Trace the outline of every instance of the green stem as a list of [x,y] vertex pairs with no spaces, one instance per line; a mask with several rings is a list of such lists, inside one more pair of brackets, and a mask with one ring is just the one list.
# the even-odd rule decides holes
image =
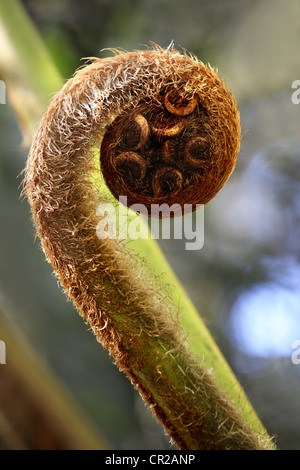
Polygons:
[[[46,365],[38,359],[38,355],[21,335],[15,324],[8,321],[0,310],[0,339],[5,342],[7,356],[5,365],[0,366],[0,423],[2,414],[12,431],[7,433],[8,440],[7,445],[10,450],[31,449],[41,450],[62,449],[74,450],[79,449],[110,449],[109,445],[88,423],[72,397],[56,379]],[[0,437],[5,441],[6,437],[5,428],[1,426]]]
[[62,84],[62,78],[53,63],[36,29],[21,3],[17,0],[0,0],[0,42],[1,46],[0,63],[0,74],[6,85],[9,102],[14,109],[23,132],[25,145],[29,145],[33,133],[42,114],[45,110],[52,94],[60,89]]

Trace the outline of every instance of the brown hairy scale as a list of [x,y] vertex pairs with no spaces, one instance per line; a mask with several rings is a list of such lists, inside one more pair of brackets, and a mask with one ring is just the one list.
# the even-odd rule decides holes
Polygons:
[[94,178],[102,179],[94,153],[95,148],[101,149],[101,167],[108,186],[115,196],[128,195],[128,203],[174,202],[197,204],[205,203],[219,191],[233,170],[239,147],[240,137],[239,117],[235,101],[213,69],[174,49],[164,50],[157,47],[152,50],[118,53],[113,57],[93,60],[75,74],[52,100],[38,127],[32,143],[26,169],[25,188],[43,250],[66,293],[102,344],[110,352],[120,370],[123,370],[180,449],[256,449],[268,447],[269,443],[246,423],[239,409],[219,387],[210,371],[192,356],[178,320],[178,313],[161,281],[147,274],[142,263],[122,243],[112,239],[100,240],[96,233],[98,204],[107,202],[107,194],[99,190]]
[[[240,124],[238,111],[231,94],[213,71],[199,64],[198,74],[202,77],[196,76],[193,91],[187,92],[187,82],[168,85],[165,89],[161,89],[151,102],[146,95],[142,97],[138,106],[126,107],[111,124],[105,133],[101,145],[100,158],[103,175],[108,186],[115,197],[126,196],[128,206],[138,203],[146,206],[149,214],[151,210],[151,204],[164,204],[167,196],[168,205],[179,204],[183,208],[185,204],[191,204],[194,211],[198,204],[205,204],[216,194],[225,183],[233,170],[239,150],[240,138]],[[207,92],[207,87],[212,87],[214,91],[213,95]]]

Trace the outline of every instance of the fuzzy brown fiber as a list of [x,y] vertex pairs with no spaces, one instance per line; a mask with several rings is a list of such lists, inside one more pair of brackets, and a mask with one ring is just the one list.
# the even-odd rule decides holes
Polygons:
[[[118,54],[109,58],[92,60],[90,64],[79,70],[53,99],[41,121],[33,140],[26,169],[25,188],[43,250],[65,291],[102,344],[111,354],[120,370],[124,371],[180,449],[261,449],[269,446],[269,441],[255,432],[244,420],[240,411],[217,385],[211,372],[191,356],[177,318],[177,310],[163,290],[161,284],[145,274],[142,265],[124,245],[115,240],[100,240],[96,234],[96,227],[99,219],[96,215],[97,206],[107,200],[105,194],[97,191],[94,149],[100,148],[110,156],[114,145],[115,132],[119,133],[118,116],[125,124],[127,109],[130,126],[125,140],[133,150],[119,148],[108,173],[115,167],[121,186],[127,173],[130,179],[135,171],[139,180],[150,171],[148,193],[141,191],[143,203],[150,195],[167,201],[166,188],[175,186],[164,181],[176,176],[176,167],[183,176],[184,190],[180,197],[186,194],[190,203],[207,202],[224,184],[233,168],[239,147],[240,131],[237,109],[232,97],[214,71],[186,54],[181,54],[174,49],[166,50],[155,48],[151,50]],[[195,187],[191,185],[192,173],[170,164],[174,172],[167,175],[164,169],[155,177],[149,144],[157,129],[167,129],[165,136],[176,135],[184,119],[186,140],[182,153],[188,155],[188,159],[203,160],[202,172],[196,172]],[[180,141],[168,144],[160,140],[160,153],[164,162],[175,158],[169,153],[173,145],[180,145]],[[163,116],[156,119],[153,111],[162,102],[164,106]],[[106,130],[109,134],[109,149],[103,147]],[[141,163],[143,145],[147,149],[146,163]],[[165,125],[165,117],[171,115],[174,123]],[[205,126],[195,122],[205,115]],[[177,98],[170,94],[172,90],[179,91]],[[121,155],[125,152],[133,152],[135,156]],[[197,147],[206,155],[199,157]],[[196,143],[188,144],[196,135]],[[192,130],[185,128],[190,121]],[[148,102],[152,111],[145,109]]]
[[117,117],[106,130],[101,147],[101,166],[106,183],[115,197],[127,195],[128,206],[139,203],[145,205],[150,214],[152,204],[178,204],[183,208],[185,204],[190,204],[195,211],[197,204],[205,204],[214,197],[227,181],[234,168],[240,147],[240,124],[239,113],[234,99],[224,83],[213,69],[189,57],[180,55],[174,51],[170,53],[157,54],[156,59],[151,54],[140,54],[133,77],[135,85],[127,89],[126,82],[132,72],[129,68],[134,56],[123,56],[128,65],[123,68],[124,77],[122,95],[116,99]]

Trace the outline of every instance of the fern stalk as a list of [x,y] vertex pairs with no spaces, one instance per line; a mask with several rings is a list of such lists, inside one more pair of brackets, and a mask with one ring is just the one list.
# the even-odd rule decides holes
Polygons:
[[[99,203],[112,202],[102,177],[95,183],[93,176],[98,170],[93,150],[101,145],[105,126],[112,124],[113,117],[122,112],[121,101],[115,100],[118,87],[123,79],[116,75],[128,59],[126,55],[96,61],[75,75],[52,100],[35,133],[26,170],[25,188],[45,254],[52,265],[66,293],[92,328],[97,338],[112,354],[120,370],[124,371],[180,449],[259,449],[274,448],[272,443],[233,374],[154,240],[139,240],[134,243],[135,255],[116,240],[99,240],[94,232],[97,224],[96,208]],[[14,24],[20,38],[9,43],[20,63],[25,62],[31,74],[19,68],[18,72],[30,93],[43,107],[50,90],[57,89],[58,74],[54,72],[53,85],[42,77],[37,81],[29,79],[40,70],[30,59],[35,56],[45,57],[45,51],[35,31],[18,2],[10,1],[10,8],[0,5],[1,16],[8,35]],[[195,64],[195,60],[172,51],[166,52],[157,49],[137,57],[132,55],[134,71],[139,60],[155,68],[154,63],[166,60],[169,72],[173,73],[171,55],[175,55],[179,61],[202,70],[202,65]],[[13,90],[14,80],[4,59],[3,74]],[[136,82],[123,83],[130,98],[134,97]],[[23,104],[14,99],[12,103],[17,115],[21,116]],[[31,130],[38,112],[33,112],[26,122]],[[116,89],[105,90],[112,76],[116,78]],[[178,301],[182,308],[181,327],[177,318]],[[168,283],[155,280],[163,272]],[[34,44],[35,54],[23,45],[22,44]],[[147,264],[145,268],[138,253],[143,256]],[[54,70],[50,60],[45,59],[50,69]],[[27,29],[24,37],[23,21]],[[18,28],[14,22],[18,18]],[[108,108],[113,101],[113,109]]]

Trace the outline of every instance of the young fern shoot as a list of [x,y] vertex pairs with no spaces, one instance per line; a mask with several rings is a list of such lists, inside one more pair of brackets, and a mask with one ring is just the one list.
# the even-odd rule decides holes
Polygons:
[[187,54],[182,54],[173,48],[166,50],[156,47],[151,50],[122,53],[103,59],[94,59],[72,77],[52,100],[40,123],[33,140],[26,168],[25,189],[44,252],[66,293],[102,344],[110,352],[120,370],[124,372],[180,449],[263,449],[272,447],[268,436],[258,433],[244,418],[241,411],[218,385],[210,371],[192,355],[178,319],[177,306],[173,304],[163,286],[143,268],[143,263],[118,239],[100,239],[95,231],[98,223],[97,206],[126,195],[129,206],[138,203],[150,209],[152,204],[190,204],[193,210],[199,204],[206,204],[225,184],[234,168],[240,145],[240,120],[235,100],[215,71]]

